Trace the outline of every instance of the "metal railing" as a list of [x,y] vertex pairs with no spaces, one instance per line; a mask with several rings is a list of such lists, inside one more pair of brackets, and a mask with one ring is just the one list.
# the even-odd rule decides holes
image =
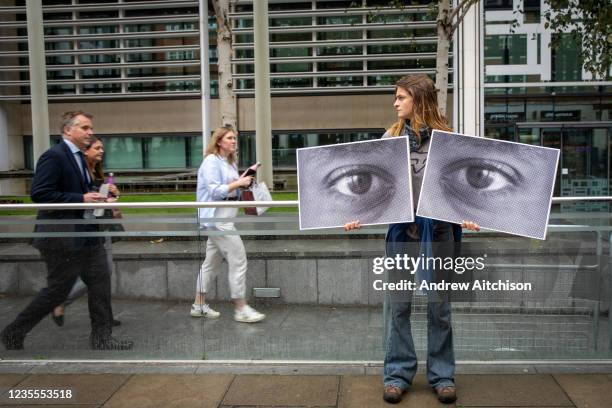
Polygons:
[[[109,203],[46,203],[20,204],[0,204],[0,211],[5,210],[22,210],[42,209],[49,210],[70,209],[74,210],[79,209],[113,209],[148,208],[233,208],[256,207],[267,207],[271,208],[284,207],[298,207],[300,203],[296,200],[287,200],[283,201],[226,201],[204,202],[153,202],[123,203],[119,202]],[[612,196],[593,196],[591,197],[552,197],[552,203],[560,203],[586,201],[590,202],[605,201],[612,201]]]

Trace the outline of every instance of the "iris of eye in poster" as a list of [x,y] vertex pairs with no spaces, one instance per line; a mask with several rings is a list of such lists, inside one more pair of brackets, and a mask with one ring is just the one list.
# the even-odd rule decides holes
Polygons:
[[456,223],[466,220],[474,221],[483,228],[532,238],[545,239],[560,150],[555,149],[439,131],[433,131],[416,215]]
[[409,168],[409,151],[406,137],[392,138],[307,148],[297,149],[297,162],[299,213],[300,230],[311,229],[341,227],[346,223],[357,220],[363,225],[370,225],[407,222],[414,220],[411,179]]

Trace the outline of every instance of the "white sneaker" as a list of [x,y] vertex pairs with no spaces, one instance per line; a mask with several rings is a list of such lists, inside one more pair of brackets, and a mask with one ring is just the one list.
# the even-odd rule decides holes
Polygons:
[[200,305],[192,304],[190,315],[193,317],[217,318],[220,316],[220,313],[214,310],[207,304]]
[[234,315],[234,320],[240,322],[251,323],[258,322],[266,318],[265,314],[260,313],[248,305],[244,305],[241,309],[236,309]]

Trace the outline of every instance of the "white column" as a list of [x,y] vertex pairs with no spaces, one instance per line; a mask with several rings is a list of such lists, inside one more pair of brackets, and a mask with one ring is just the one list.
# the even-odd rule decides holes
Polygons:
[[206,150],[210,133],[210,71],[209,48],[208,21],[208,1],[200,0],[199,2],[200,14],[199,26],[200,32],[200,44],[201,78],[201,102],[202,124],[203,154]]
[[29,65],[33,143],[33,159],[35,164],[39,157],[50,147],[49,132],[49,121],[47,91],[46,68],[43,25],[43,21],[42,4],[41,0],[26,1]]
[[254,12],[254,36],[255,58],[255,110],[256,132],[256,153],[257,161],[262,163],[262,168],[258,172],[258,181],[264,181],[271,189],[273,188],[272,165],[271,103],[270,86],[270,76],[269,43],[268,0],[258,0],[253,2]]
[[454,89],[453,95],[454,101],[454,117],[453,122],[456,132],[479,136],[484,136],[484,49],[484,29],[483,6],[481,1],[470,8],[455,35],[453,50],[454,56],[454,71],[453,75]]

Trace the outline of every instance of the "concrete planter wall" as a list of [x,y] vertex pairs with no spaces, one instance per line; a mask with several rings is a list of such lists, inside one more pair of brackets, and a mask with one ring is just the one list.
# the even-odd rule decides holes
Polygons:
[[[247,296],[252,297],[252,288],[280,288],[280,297],[270,301],[286,304],[350,305],[382,305],[385,293],[373,289],[372,282],[379,277],[372,272],[373,259],[384,254],[382,239],[362,240],[332,239],[324,242],[317,240],[244,240],[248,255]],[[112,293],[115,298],[192,301],[195,291],[196,278],[205,252],[204,242],[170,241],[158,244],[132,241],[114,243],[113,248],[114,256],[112,282]],[[552,307],[561,312],[565,309],[575,312],[578,304],[587,308],[594,303],[573,299],[569,293],[578,276],[575,271],[554,271],[534,268],[508,269],[489,267],[486,276],[489,280],[508,279],[519,282],[529,279],[542,284],[544,288],[555,296],[542,296],[542,291],[533,293],[520,292],[505,306],[512,308],[525,306],[536,307]],[[46,284],[46,268],[37,251],[26,244],[1,244],[0,249],[0,293],[23,296],[32,296]],[[524,249],[505,244],[498,248],[488,247],[488,264],[500,264],[533,263],[533,259],[523,261]],[[225,262],[208,294],[208,299],[216,301],[230,301],[227,277],[227,266]],[[544,251],[536,257],[536,262],[544,264],[551,259],[559,260],[559,252]],[[609,282],[606,277],[599,285],[606,288]],[[601,311],[609,309],[607,302],[602,302]],[[496,306],[504,305],[498,301]]]

